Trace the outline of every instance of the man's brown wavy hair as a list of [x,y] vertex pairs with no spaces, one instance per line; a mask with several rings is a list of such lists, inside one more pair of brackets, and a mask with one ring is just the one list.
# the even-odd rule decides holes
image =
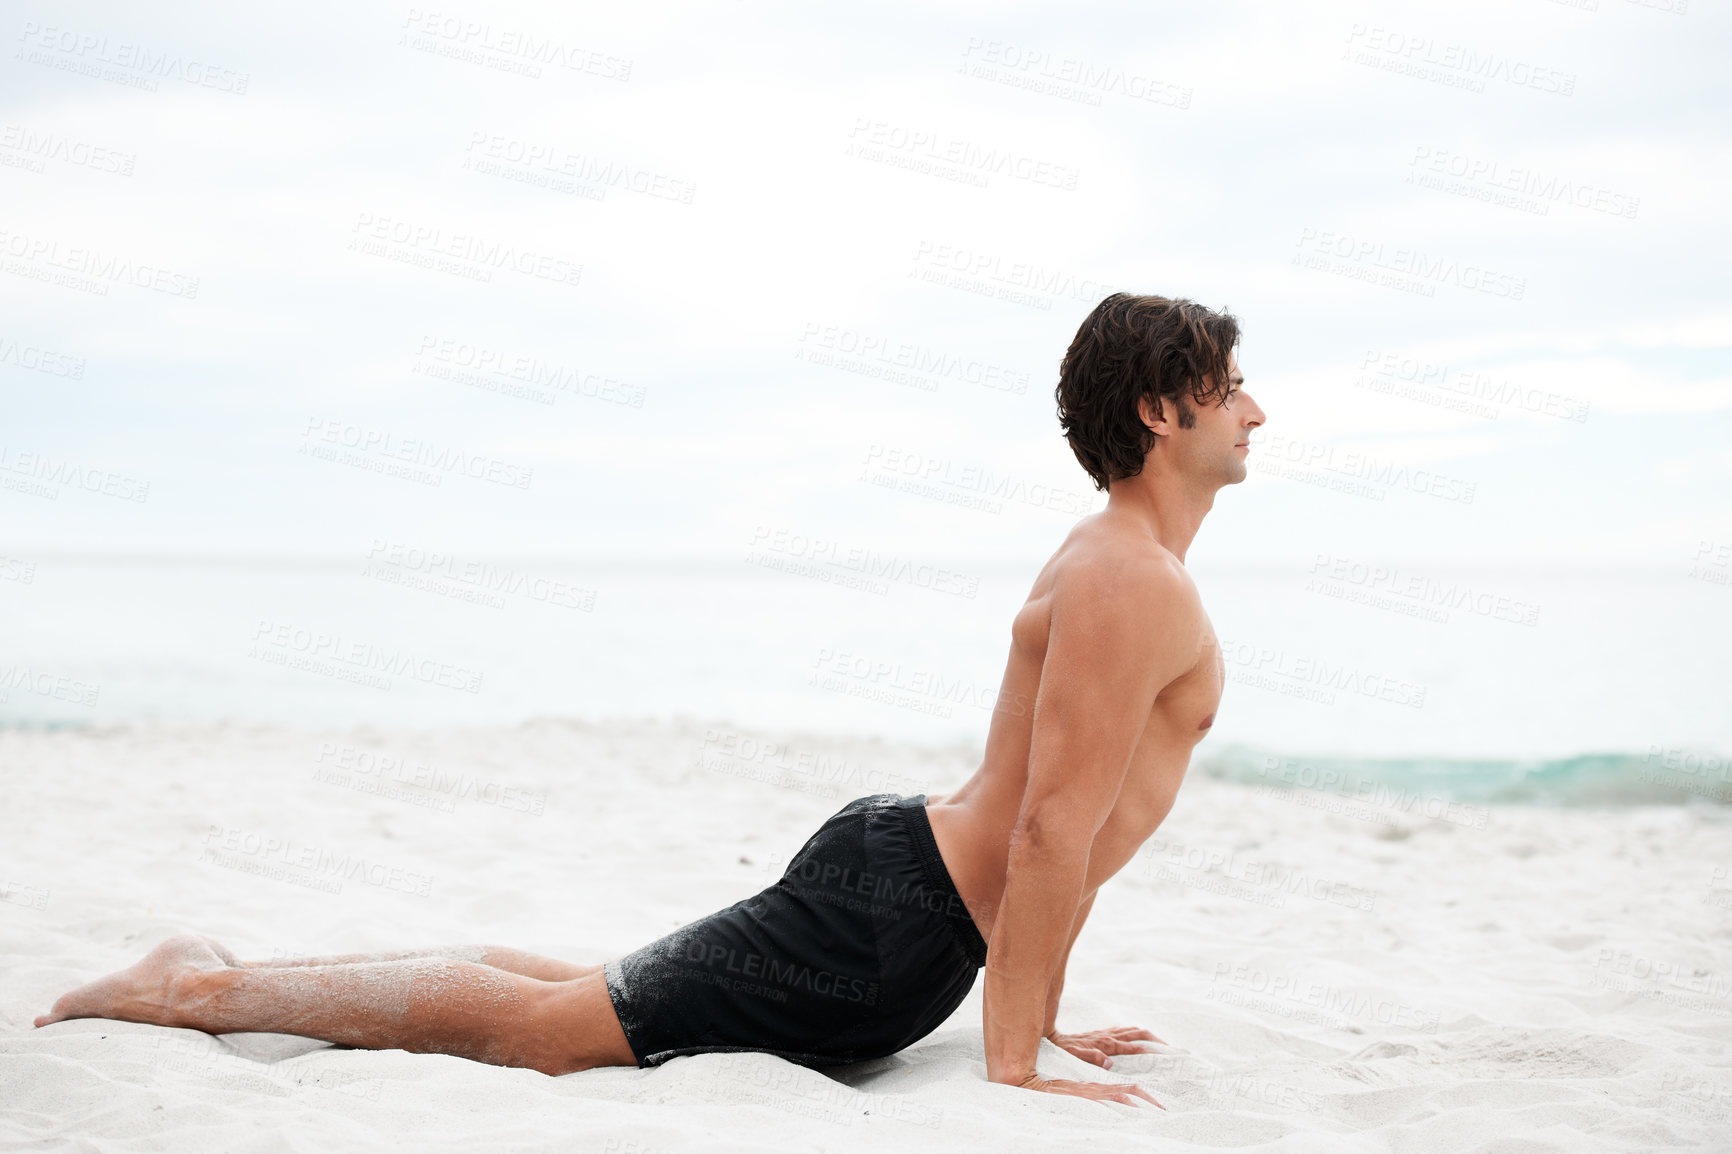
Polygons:
[[1238,321],[1226,311],[1213,311],[1188,299],[1118,293],[1106,297],[1084,320],[1062,362],[1056,393],[1059,422],[1076,456],[1099,490],[1106,490],[1112,481],[1140,475],[1156,435],[1141,421],[1137,400],[1148,395],[1158,416],[1164,414],[1164,404],[1174,405],[1179,428],[1193,428],[1196,414],[1182,402],[1187,395],[1198,405],[1224,401],[1230,389],[1229,357],[1240,336]]

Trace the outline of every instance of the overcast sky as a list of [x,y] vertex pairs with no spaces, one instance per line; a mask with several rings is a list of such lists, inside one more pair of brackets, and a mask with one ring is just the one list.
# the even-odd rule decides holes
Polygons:
[[0,154],[1,545],[15,551],[350,555],[379,539],[431,542],[493,556],[737,559],[769,533],[928,557],[1038,561],[1098,497],[1058,433],[1051,396],[1059,357],[1092,304],[1115,289],[1191,297],[1239,316],[1246,387],[1270,416],[1246,485],[1222,493],[1192,560],[1308,563],[1317,552],[1431,561],[1583,560],[1677,566],[1732,535],[1732,282],[1728,282],[1728,15],[1702,0],[1215,4],[563,4],[29,5],[11,15]]

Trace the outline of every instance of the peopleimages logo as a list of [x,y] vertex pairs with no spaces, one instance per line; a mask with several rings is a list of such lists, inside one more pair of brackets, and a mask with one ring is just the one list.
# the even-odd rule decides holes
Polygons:
[[968,912],[959,895],[932,890],[920,881],[901,880],[828,862],[807,858],[789,867],[787,877],[820,889],[869,898],[876,907],[888,909],[920,909],[953,917],[968,917]]
[[1091,304],[1115,290],[1114,286],[1094,279],[1024,261],[1006,261],[1000,256],[966,247],[921,240],[917,246],[913,264],[935,271],[950,272],[1012,288],[1029,290],[1050,298],[1066,298]]
[[401,471],[409,478],[438,485],[445,475],[453,474],[514,488],[528,489],[533,479],[533,468],[419,438],[404,437],[389,431],[373,429],[337,419],[315,417],[310,417],[302,434],[303,443],[298,453],[377,472]]
[[21,344],[17,341],[0,337],[0,365],[8,365],[52,376],[78,380],[83,378],[86,365],[85,358],[50,350],[34,344]]
[[[738,975],[729,985],[743,992],[779,994],[778,1001],[786,1000],[786,991],[794,990],[866,1005],[875,1005],[880,991],[877,982],[783,960],[721,943],[708,943],[698,938],[685,942],[672,942],[668,948],[672,958],[713,972],[717,978],[728,981],[725,975]],[[743,983],[755,981],[768,983],[776,989],[748,989]]]
[[909,385],[924,391],[936,391],[942,378],[1018,395],[1027,394],[1029,373],[976,358],[969,358],[915,342],[903,341],[851,327],[808,322],[804,325],[795,359]]
[[63,487],[140,503],[148,501],[150,482],[101,468],[94,468],[46,453],[28,450],[22,451],[0,444],[0,486],[19,489],[52,500],[57,499]]
[[945,593],[973,599],[978,591],[980,578],[926,562],[881,553],[868,547],[851,545],[824,537],[810,536],[789,530],[758,525],[749,543],[753,551],[745,558],[749,562],[762,564],[766,554],[775,554],[817,566],[819,570],[836,570],[879,582],[898,582],[920,589]]
[[360,212],[352,229],[348,249],[448,272],[455,266],[483,281],[490,281],[493,270],[504,270],[555,283],[577,286],[581,280],[584,265],[564,258],[470,233],[458,233],[396,217]]
[[1580,423],[1586,422],[1591,404],[1585,400],[1494,378],[1490,372],[1465,369],[1455,370],[1442,362],[1368,348],[1354,386],[1413,399],[1491,419],[1499,417],[1496,407]]
[[1349,269],[1356,268],[1369,280],[1381,275],[1399,278],[1393,285],[1410,284],[1430,290],[1422,295],[1432,295],[1438,282],[1519,302],[1525,297],[1526,278],[1451,259],[1430,256],[1408,247],[1388,246],[1381,240],[1304,227],[1296,244],[1297,250],[1293,262],[1311,267],[1321,267],[1314,262],[1333,260]]
[[377,688],[390,689],[389,677],[403,676],[424,684],[479,694],[483,678],[482,672],[405,650],[346,638],[339,634],[261,619],[258,623],[248,655],[271,663],[354,680]]
[[1282,472],[1285,466],[1302,472],[1332,473],[1348,479],[1409,491],[1465,504],[1472,504],[1478,484],[1430,469],[1413,468],[1357,451],[1339,451],[1333,446],[1322,445],[1281,434],[1260,435],[1263,430],[1255,430],[1249,439],[1260,451],[1258,469],[1267,472]]
[[543,35],[531,30],[469,19],[455,14],[411,6],[407,9],[399,45],[538,79],[543,65],[624,83],[630,80],[633,61],[550,35]]
[[881,120],[857,117],[849,134],[848,155],[884,162],[901,155],[927,171],[932,166],[955,166],[958,173],[983,186],[992,174],[1069,191],[1075,189],[1080,174],[1077,169],[999,147],[988,147],[927,128],[912,128]]
[[1169,83],[1138,73],[996,40],[970,37],[964,52],[961,70],[970,76],[1097,106],[1101,104],[1103,93],[1180,109],[1189,109],[1194,89]]
[[594,609],[596,589],[577,587],[563,581],[473,559],[460,559],[452,554],[383,539],[374,539],[362,575],[468,599],[483,599],[492,594],[512,594],[552,606],[588,612]]
[[1290,654],[1285,650],[1219,638],[1219,653],[1229,681],[1334,705],[1333,690],[1416,709],[1424,708],[1428,687],[1397,677],[1308,654]]
[[1538,624],[1539,605],[1457,579],[1445,580],[1424,574],[1408,572],[1396,566],[1318,553],[1311,569],[1313,580],[1305,589],[1379,608],[1403,607],[1397,611],[1413,610],[1410,615],[1446,622],[1448,610],[1460,609],[1478,616],[1528,626]]
[[197,298],[201,279],[184,272],[145,262],[139,262],[115,252],[85,245],[63,245],[57,237],[23,233],[9,229],[0,229],[0,253],[9,259],[7,270],[39,280],[53,280],[52,268],[79,279],[79,283],[68,286],[105,295],[110,284],[124,284],[188,300]]
[[1459,181],[1464,188],[1482,187],[1485,191],[1511,194],[1511,207],[1525,207],[1539,215],[1548,215],[1549,203],[1566,202],[1574,206],[1621,218],[1636,219],[1640,199],[1587,182],[1577,181],[1524,166],[1509,165],[1497,160],[1419,145],[1410,160],[1407,182],[1454,192],[1456,188],[1440,181],[1446,177]]
[[341,892],[344,880],[424,897],[429,895],[434,877],[395,865],[263,833],[212,824],[206,832],[200,861],[334,893]]
[[487,175],[509,175],[526,183],[549,186],[559,191],[572,191],[587,186],[603,198],[609,189],[619,188],[653,198],[691,205],[695,194],[694,183],[589,154],[572,152],[552,142],[524,140],[483,130],[472,131],[462,166]]
[[97,703],[102,687],[70,676],[33,668],[27,665],[14,663],[0,669],[0,703],[8,702],[13,691],[26,692],[87,707],[94,707]]
[[873,443],[867,449],[861,481],[998,514],[1008,504],[1048,510],[1077,517],[1095,511],[1092,495],[1012,475],[996,473],[989,468],[915,450]]
[[[246,95],[251,74],[187,57],[176,50],[157,48],[124,40],[114,41],[107,35],[26,20],[18,37],[24,49],[15,58],[94,76],[153,92],[158,89],[158,80],[167,79],[238,96]],[[50,53],[61,54],[58,63]]]

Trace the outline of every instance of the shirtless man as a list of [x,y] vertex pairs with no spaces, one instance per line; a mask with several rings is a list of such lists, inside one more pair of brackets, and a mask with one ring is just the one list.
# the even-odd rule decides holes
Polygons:
[[1212,628],[1182,562],[1219,488],[1245,479],[1250,431],[1265,421],[1235,365],[1236,321],[1186,300],[1113,294],[1086,318],[1062,363],[1057,395],[1061,423],[1078,459],[1108,497],[1106,509],[1081,520],[1040,573],[1012,625],[1011,651],[979,771],[948,796],[858,798],[823,824],[769,889],[604,966],[580,966],[488,945],[247,964],[200,935],[171,937],[134,966],[67,993],[36,1025],[96,1016],[207,1031],[292,1033],[357,1047],[445,1053],[557,1075],[607,1065],[652,1065],[687,1054],[761,1050],[814,1066],[886,1056],[929,1034],[958,1006],[984,964],[984,1039],[988,1079],[1033,1090],[1128,1103],[1155,1102],[1140,1086],[1042,1078],[1035,1066],[1041,1038],[1102,1067],[1158,1038],[1133,1026],[1065,1034],[1055,1024],[1068,957],[1102,883],[1122,869],[1171,810],[1192,750],[1212,725],[1225,681]]

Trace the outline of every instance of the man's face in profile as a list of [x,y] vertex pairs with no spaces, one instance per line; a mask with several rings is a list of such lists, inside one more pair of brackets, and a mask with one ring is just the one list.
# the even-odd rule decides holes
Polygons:
[[[1242,388],[1244,379],[1234,355],[1229,354],[1229,391],[1224,399],[1197,405],[1186,396],[1177,402],[1192,418],[1191,426],[1184,429],[1176,418],[1166,421],[1164,454],[1169,467],[1217,487],[1243,482],[1248,474],[1249,437],[1251,429],[1265,422],[1265,414]],[[1164,415],[1172,419],[1171,405],[1167,405]]]

